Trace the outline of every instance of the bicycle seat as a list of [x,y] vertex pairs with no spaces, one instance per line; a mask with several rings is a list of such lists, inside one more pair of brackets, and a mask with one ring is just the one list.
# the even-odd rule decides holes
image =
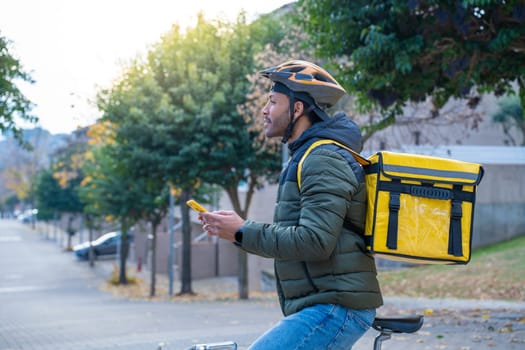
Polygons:
[[400,316],[380,317],[376,317],[373,323],[372,327],[380,332],[385,331],[390,331],[394,333],[413,333],[417,331],[422,327],[424,320],[424,315],[411,315],[409,316]]

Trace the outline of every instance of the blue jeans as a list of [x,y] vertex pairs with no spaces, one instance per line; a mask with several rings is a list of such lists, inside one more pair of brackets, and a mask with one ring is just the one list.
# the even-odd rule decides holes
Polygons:
[[260,337],[250,346],[248,350],[318,350],[322,349],[339,350],[349,350],[355,343],[371,326],[375,317],[376,309],[361,310],[349,309],[339,305],[327,304],[316,304],[284,318]]

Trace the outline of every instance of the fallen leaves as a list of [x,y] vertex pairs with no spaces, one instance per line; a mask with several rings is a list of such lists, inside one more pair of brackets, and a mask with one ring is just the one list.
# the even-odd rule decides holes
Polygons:
[[[502,259],[497,254],[481,259],[473,259],[468,266],[432,266],[422,265],[396,270],[389,270],[379,271],[378,276],[383,294],[387,296],[399,296],[441,298],[457,298],[485,300],[489,299],[525,301],[525,270],[513,260]],[[525,254],[525,248],[522,249]]]

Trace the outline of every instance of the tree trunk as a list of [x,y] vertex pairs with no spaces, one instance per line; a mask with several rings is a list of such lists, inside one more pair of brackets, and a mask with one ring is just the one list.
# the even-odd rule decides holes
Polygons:
[[74,215],[70,215],[68,219],[68,222],[66,230],[67,236],[67,241],[66,250],[68,251],[72,251],[72,236],[73,236],[75,232],[73,226]]
[[67,241],[67,245],[66,250],[68,251],[72,251],[72,236],[74,236],[70,233],[68,233],[67,236],[68,236]]
[[[246,219],[248,210],[250,205],[253,194],[255,190],[256,178],[251,176],[249,183],[249,188],[246,193],[245,202],[245,208],[242,209],[237,188],[238,186],[226,188],[229,197],[235,211],[244,219]],[[239,299],[244,300],[249,298],[248,269],[248,255],[244,250],[240,249],[238,251],[238,287]]]
[[157,243],[156,245],[157,237],[157,224],[152,224],[152,234],[151,259],[151,263],[150,274],[151,272],[150,281],[150,297],[151,297],[155,296],[156,290],[156,249]]
[[121,226],[120,249],[120,259],[119,280],[119,284],[123,284],[123,285],[127,284],[126,266],[127,256],[128,236],[128,232],[129,228],[125,220],[121,220]]
[[179,295],[186,294],[195,294],[192,290],[191,255],[191,226],[189,208],[185,204],[187,200],[191,199],[192,192],[184,190],[186,191],[182,191],[180,198],[181,202],[182,232],[183,239],[182,260],[182,265],[181,288]]
[[521,146],[525,146],[525,77],[524,79],[523,77],[518,79],[519,90],[519,94],[521,110],[522,115],[521,116],[521,123],[518,119],[517,121],[518,127],[521,132],[522,140]]
[[89,248],[88,253],[89,263],[90,267],[94,267],[95,256],[92,244],[93,238],[93,228],[91,227],[89,227]]
[[94,251],[92,245],[93,237],[94,221],[93,217],[89,214],[85,214],[85,220],[86,226],[88,229],[88,240],[89,244],[88,255],[89,266],[94,268],[94,262],[95,258]]
[[238,269],[239,267],[238,276],[238,287],[239,299],[244,299],[242,300],[248,299],[249,295],[248,280],[248,271],[247,254],[243,249],[238,249]]

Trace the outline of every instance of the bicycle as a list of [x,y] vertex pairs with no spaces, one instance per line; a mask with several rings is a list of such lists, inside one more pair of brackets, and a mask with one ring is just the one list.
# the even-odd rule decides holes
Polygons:
[[[371,328],[373,328],[380,333],[374,338],[373,350],[381,350],[383,341],[390,339],[393,333],[399,334],[404,333],[408,334],[417,332],[422,326],[424,322],[424,315],[411,315],[409,316],[392,316],[376,317]],[[237,350],[237,344],[231,340],[227,342],[200,344],[196,344],[186,350]]]

